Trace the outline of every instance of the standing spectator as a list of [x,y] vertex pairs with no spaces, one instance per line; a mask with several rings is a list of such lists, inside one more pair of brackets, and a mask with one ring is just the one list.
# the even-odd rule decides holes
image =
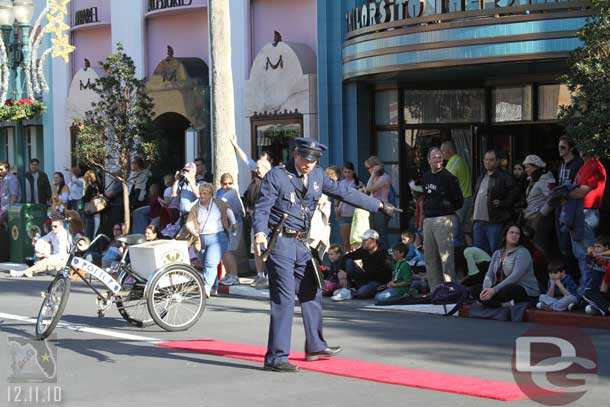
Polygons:
[[[337,202],[335,209],[335,213],[338,219],[340,235],[342,240],[344,251],[347,252],[350,250],[350,238],[351,226],[354,214],[355,208],[347,203],[341,202]],[[343,178],[340,182],[340,185],[350,188],[354,188],[358,189],[363,185],[357,176],[355,172],[354,164],[351,162],[346,162],[343,167]]]
[[[532,257],[524,244],[524,238],[521,227],[515,223],[509,223],[502,233],[502,240],[500,248],[493,253],[480,293],[479,298],[484,305],[491,307],[498,307],[531,300],[540,295],[538,283],[534,274]],[[472,291],[477,291],[473,286]]]
[[[267,173],[271,170],[271,163],[265,159],[261,159],[256,162],[256,168],[245,194],[245,202],[244,202],[248,216],[252,219],[253,217],[255,204],[260,195],[260,190],[263,179]],[[264,288],[268,287],[268,279],[266,278],[264,273],[265,269],[262,257],[257,255],[254,246],[254,240],[253,227],[250,228],[251,251],[254,255],[257,274],[256,278],[251,285],[256,288]]]
[[53,187],[52,202],[51,211],[54,215],[58,210],[63,210],[67,209],[67,205],[69,198],[69,189],[65,182],[64,174],[60,172],[55,172],[53,178]]
[[583,293],[589,281],[590,277],[586,262],[587,248],[592,245],[595,238],[595,233],[600,220],[599,213],[605,189],[606,179],[606,172],[604,167],[597,156],[588,153],[582,155],[585,161],[583,165],[576,174],[574,184],[578,187],[569,193],[569,199],[579,199],[583,200],[584,232],[582,238],[576,235],[576,230],[570,230],[571,241],[574,256],[578,262],[581,275],[579,286],[579,295]]
[[[369,179],[366,186],[366,190],[370,195],[386,204],[388,203],[388,199],[390,187],[390,177],[385,171],[383,162],[376,156],[370,156],[364,163],[370,175]],[[389,217],[379,210],[371,215],[371,228],[376,230],[380,236],[380,241],[387,247]]]
[[0,222],[4,222],[8,220],[8,210],[11,205],[21,201],[21,196],[20,186],[16,176],[9,172],[10,166],[9,161],[4,160],[0,162]]
[[443,167],[442,153],[437,146],[428,151],[428,160],[431,170],[423,174],[422,183],[424,198],[423,206],[424,218],[423,225],[425,262],[431,292],[440,283],[445,282],[456,281],[454,254],[454,237],[456,217],[455,212],[462,207],[463,199],[458,179]]
[[174,178],[174,182],[172,189],[171,198],[179,197],[179,210],[183,220],[183,223],[186,216],[197,202],[199,198],[199,190],[196,179],[197,165],[193,162],[187,162],[182,170],[182,176],[180,173],[181,171],[176,171]]
[[51,203],[52,192],[50,183],[47,174],[40,170],[40,162],[36,157],[30,160],[29,168],[30,166],[30,171],[25,173],[25,203],[35,203],[47,205]]
[[529,183],[526,189],[526,207],[523,211],[523,217],[525,224],[535,231],[533,242],[546,256],[550,257],[555,248],[553,237],[554,225],[554,219],[551,215],[552,209],[547,202],[551,189],[555,184],[555,180],[551,172],[546,170],[546,164],[541,158],[536,155],[528,155],[523,162],[528,177]]
[[513,206],[517,201],[519,192],[515,185],[513,178],[498,167],[500,162],[496,150],[488,150],[484,156],[485,173],[479,177],[475,189],[475,195],[473,215],[473,245],[482,249],[491,254],[497,249],[501,231],[504,224],[513,216]]
[[447,161],[445,168],[458,179],[459,185],[464,199],[462,207],[456,210],[456,214],[459,222],[456,238],[456,242],[458,246],[466,246],[464,238],[465,228],[465,224],[473,203],[472,192],[472,180],[471,171],[469,166],[465,159],[458,155],[454,142],[449,140],[442,143],[440,147],[443,159]]
[[512,172],[515,188],[519,190],[518,196],[517,200],[514,205],[514,214],[515,218],[519,218],[521,216],[523,209],[525,209],[527,205],[526,200],[526,190],[529,184],[525,170],[525,166],[521,163],[515,163],[513,167],[513,172]]
[[238,248],[239,243],[243,227],[243,218],[245,214],[244,207],[238,192],[233,186],[234,182],[233,175],[226,173],[221,175],[221,183],[222,187],[215,193],[215,199],[224,201],[233,212],[237,226],[235,230],[231,233],[228,246],[222,258],[222,261],[227,273],[220,284],[227,285],[235,285],[240,283],[238,273],[237,264],[235,256],[235,252]]
[[[583,161],[580,157],[576,148],[574,140],[570,137],[565,135],[559,138],[558,143],[558,150],[561,162],[557,178],[558,185],[564,185],[573,184],[576,175],[578,171],[583,165]],[[560,226],[560,216],[564,206],[562,205],[555,209],[555,227],[559,249],[565,264],[567,271],[573,276],[578,275],[578,263],[573,254],[570,233],[568,229]]]
[[[84,204],[88,203],[95,197],[103,193],[102,188],[98,180],[96,173],[92,170],[85,171],[84,178],[85,190],[83,200]],[[86,236],[91,240],[96,236],[100,225],[100,213],[85,213],[85,226]]]
[[[356,208],[353,215],[352,220],[349,239],[350,247],[350,251],[356,250],[361,247],[362,241],[362,237],[365,232],[370,229],[370,213],[364,209],[360,208]],[[366,188],[363,186],[357,191],[364,193]]]
[[147,186],[151,173],[149,169],[145,167],[144,161],[140,157],[136,157],[132,162],[131,171],[128,183],[130,207],[133,208],[138,208],[144,206],[146,203],[146,198]]
[[201,249],[200,254],[200,262],[204,269],[204,277],[205,293],[208,298],[213,294],[212,287],[216,284],[217,271],[217,267],[226,251],[229,244],[229,230],[236,232],[237,226],[233,212],[229,206],[223,200],[217,199],[213,199],[213,186],[209,183],[203,183],[198,188],[199,203],[194,205],[189,213],[185,226],[188,231],[191,235],[199,236]]
[[207,171],[206,165],[203,158],[195,158],[194,162],[196,166],[196,171],[195,180],[198,185],[204,182],[213,183],[213,174]]
[[[250,171],[255,172],[257,167],[257,161],[255,161],[244,152],[239,146],[236,142],[234,138],[229,138],[235,150],[236,154],[248,167]],[[264,160],[268,161],[270,166],[274,165],[273,164],[273,160],[271,156],[267,151],[263,151],[257,160]]]
[[565,268],[563,262],[555,260],[550,262],[548,266],[549,280],[546,294],[541,294],[537,306],[538,309],[542,309],[556,311],[562,311],[571,310],[574,305],[578,302],[577,291],[577,287],[571,276],[566,274]]
[[83,207],[83,201],[82,201],[84,189],[84,181],[81,177],[81,171],[79,167],[74,167],[69,170],[67,169],[65,170],[69,172],[68,182],[69,194],[68,209],[77,211],[81,211]]
[[[375,230],[369,229],[362,236],[362,247],[345,255],[345,259],[358,260],[362,260],[362,268],[358,267],[354,262],[346,263],[346,267],[345,272],[339,272],[338,275],[339,280],[347,278],[351,286],[356,288],[352,297],[362,299],[373,298],[379,286],[385,284],[390,281],[392,276],[390,267],[388,263],[388,256],[387,251],[380,248],[379,243],[380,236]],[[340,293],[331,299],[338,301],[349,298]]]
[[104,212],[106,228],[109,228],[116,224],[124,224],[124,203],[123,184],[115,177],[119,175],[118,171],[111,167],[112,172],[111,173],[110,180],[105,188],[104,194],[108,200],[108,208]]

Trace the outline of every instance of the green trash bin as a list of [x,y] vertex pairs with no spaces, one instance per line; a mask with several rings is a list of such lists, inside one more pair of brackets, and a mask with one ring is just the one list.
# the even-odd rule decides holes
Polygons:
[[12,204],[8,211],[8,228],[10,243],[10,261],[17,263],[24,263],[26,257],[33,256],[34,250],[32,243],[32,239],[37,233],[44,234],[43,225],[47,218],[47,209],[46,205],[36,204]]

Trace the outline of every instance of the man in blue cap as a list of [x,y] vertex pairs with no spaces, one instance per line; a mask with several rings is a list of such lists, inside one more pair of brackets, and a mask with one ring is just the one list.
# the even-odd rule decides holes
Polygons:
[[329,347],[323,337],[321,293],[317,284],[307,240],[311,217],[322,194],[373,212],[380,210],[392,216],[398,209],[359,192],[355,189],[342,187],[338,182],[331,180],[317,163],[327,147],[310,138],[296,138],[292,159],[285,165],[277,166],[267,173],[262,183],[259,198],[255,206],[253,223],[256,251],[259,256],[267,247],[267,242],[272,232],[277,234],[266,262],[269,280],[271,311],[267,354],[265,356],[264,369],[279,372],[295,372],[300,369],[288,362],[290,347],[295,293],[301,305],[306,337],[305,349],[307,361],[330,357],[340,352],[342,347]]

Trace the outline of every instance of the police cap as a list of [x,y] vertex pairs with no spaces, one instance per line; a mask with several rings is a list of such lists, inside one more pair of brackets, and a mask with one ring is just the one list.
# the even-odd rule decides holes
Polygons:
[[308,160],[319,160],[323,152],[327,150],[327,146],[320,144],[317,140],[310,138],[295,138],[295,147],[300,155],[304,158]]

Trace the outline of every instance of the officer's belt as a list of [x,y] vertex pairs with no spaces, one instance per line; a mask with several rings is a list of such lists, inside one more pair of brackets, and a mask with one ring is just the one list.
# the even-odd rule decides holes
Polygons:
[[[307,237],[307,233],[302,231],[298,231],[286,227],[282,227],[281,232],[280,231],[281,236],[289,238],[294,238],[298,240],[305,240]],[[276,225],[270,225],[269,227],[273,230],[275,230]]]

